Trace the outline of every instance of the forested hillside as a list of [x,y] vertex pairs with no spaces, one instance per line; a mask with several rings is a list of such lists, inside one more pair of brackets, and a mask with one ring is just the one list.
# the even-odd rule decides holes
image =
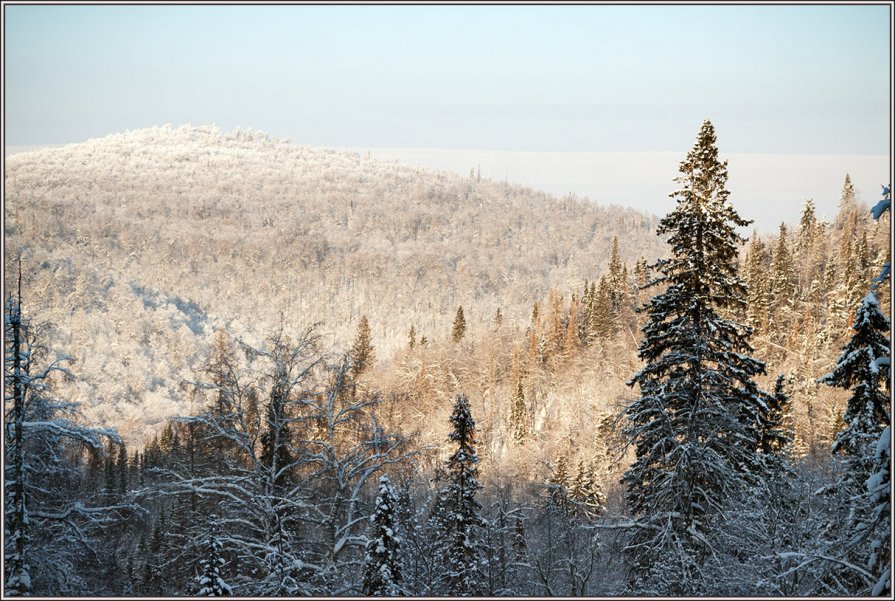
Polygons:
[[164,127],[125,133],[79,144],[13,155],[6,161],[6,286],[21,254],[24,298],[55,326],[54,346],[78,358],[82,385],[75,395],[89,415],[120,428],[125,437],[141,444],[145,426],[190,409],[178,387],[207,353],[216,329],[257,344],[280,326],[288,329],[318,323],[327,350],[346,350],[362,315],[369,319],[380,359],[387,359],[404,346],[411,325],[431,341],[447,340],[456,307],[463,304],[470,331],[481,334],[498,308],[514,324],[528,318],[532,303],[551,288],[566,289],[604,273],[614,235],[619,237],[621,257],[631,265],[639,257],[656,258],[663,250],[653,231],[656,219],[625,208],[595,206],[585,200],[559,199],[521,187],[370,160],[357,155],[298,146],[247,130],[225,135],[214,128]]
[[890,395],[888,270],[890,233],[887,188],[873,210],[856,200],[851,179],[844,173],[839,213],[830,224],[819,219],[808,199],[799,224],[782,224],[777,235],[748,237],[748,202],[734,202],[712,124],[706,120],[669,189],[677,207],[661,220],[493,182],[461,178],[296,146],[249,132],[226,136],[212,129],[153,129],[12,157],[7,162],[6,286],[7,594],[210,595],[501,595],[794,596],[888,594],[890,590],[889,467]]

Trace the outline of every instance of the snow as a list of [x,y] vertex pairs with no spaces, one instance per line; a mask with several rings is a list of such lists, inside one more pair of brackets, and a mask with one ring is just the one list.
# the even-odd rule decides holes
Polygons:
[[887,426],[882,432],[875,448],[875,458],[880,459],[884,457],[884,454],[888,454],[890,450],[890,432],[891,426]]

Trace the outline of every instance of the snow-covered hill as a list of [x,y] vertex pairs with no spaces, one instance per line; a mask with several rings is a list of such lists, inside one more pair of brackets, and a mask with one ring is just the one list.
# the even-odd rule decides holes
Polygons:
[[256,342],[282,327],[288,332],[315,321],[332,351],[347,347],[362,314],[368,315],[380,360],[404,347],[411,326],[431,340],[447,339],[456,306],[463,304],[471,331],[489,322],[499,307],[509,323],[526,323],[533,303],[552,287],[568,290],[602,274],[613,236],[619,236],[622,258],[631,264],[639,257],[653,258],[665,251],[654,233],[655,218],[626,208],[600,206],[572,198],[559,198],[515,185],[380,161],[355,153],[307,148],[247,130],[226,134],[210,127],[161,127],[123,133],[78,144],[14,154],[6,158],[6,286],[12,284],[14,258],[22,253],[26,311],[56,327],[53,345],[80,360],[74,370],[83,377],[75,395],[87,405],[87,413],[136,439],[168,415],[189,410],[189,400],[178,386],[203,359],[214,330],[224,328],[233,336]]

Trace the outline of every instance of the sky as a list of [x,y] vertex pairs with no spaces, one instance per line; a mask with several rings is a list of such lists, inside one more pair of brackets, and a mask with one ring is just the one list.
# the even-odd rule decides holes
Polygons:
[[477,149],[550,152],[687,151],[705,117],[713,121],[727,153],[885,155],[890,154],[890,7],[886,5],[620,6],[63,6],[5,5],[5,9],[5,143],[12,146],[70,143],[125,130],[165,124],[214,124],[226,131],[247,126],[306,145],[335,147]]

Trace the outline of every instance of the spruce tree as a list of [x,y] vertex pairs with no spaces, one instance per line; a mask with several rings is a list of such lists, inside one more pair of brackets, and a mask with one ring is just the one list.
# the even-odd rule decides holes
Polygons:
[[126,446],[122,441],[118,448],[118,455],[116,467],[117,475],[117,486],[119,494],[123,494],[127,491],[128,485],[128,456]]
[[599,515],[605,511],[606,498],[594,474],[594,464],[585,464],[584,460],[579,460],[578,469],[576,476],[571,486],[570,494],[571,498],[575,501],[583,514],[589,517],[593,517]]
[[777,242],[772,259],[769,286],[770,306],[772,313],[771,323],[773,332],[778,341],[785,340],[788,328],[792,324],[796,291],[792,257],[789,249],[787,228],[785,224],[781,223]]
[[232,596],[232,589],[221,576],[221,569],[226,563],[220,554],[221,546],[213,526],[208,540],[205,558],[200,561],[201,572],[196,579],[198,590],[196,596]]
[[461,394],[457,397],[450,420],[453,428],[449,438],[457,445],[457,449],[446,462],[448,485],[442,492],[445,512],[445,527],[439,534],[445,547],[445,564],[446,572],[444,578],[445,592],[454,595],[466,596],[481,594],[481,572],[482,550],[479,538],[485,523],[480,514],[482,507],[475,495],[482,488],[477,479],[478,474],[475,433],[475,422],[471,414],[467,397]]
[[364,314],[360,320],[355,338],[350,352],[351,364],[351,373],[354,378],[359,377],[367,368],[371,366],[375,359],[375,350],[372,344],[372,336],[370,327],[366,316]]
[[[859,534],[868,540],[869,554],[867,566],[870,571],[877,579],[870,591],[873,596],[890,597],[892,593],[891,576],[891,421],[890,413],[886,427],[881,433],[873,450],[873,472],[866,482],[867,494],[865,503],[868,507],[867,518]],[[890,188],[883,185],[882,198],[870,211],[874,220],[879,221],[886,212],[891,212]],[[874,290],[889,279],[891,263],[887,260],[882,267],[880,274],[873,280]],[[881,357],[877,360],[880,365],[891,363],[888,354],[885,359]]]
[[568,460],[566,454],[562,454],[557,460],[547,485],[547,491],[549,496],[554,504],[563,506],[567,504],[569,496],[569,491],[571,483],[570,476],[568,470]]
[[593,290],[594,298],[591,316],[590,330],[593,337],[607,338],[613,333],[615,325],[613,320],[612,303],[612,294],[611,287],[605,276],[601,276],[599,283],[599,287]]
[[623,300],[627,291],[627,278],[619,255],[618,240],[617,236],[613,238],[608,269],[608,282],[609,286],[611,310],[613,317],[618,315],[622,307]]
[[854,334],[844,348],[834,370],[822,377],[819,381],[828,385],[852,390],[844,416],[846,428],[837,434],[833,447],[833,453],[842,453],[848,456],[849,471],[847,479],[853,483],[853,490],[862,487],[871,470],[873,463],[873,451],[880,434],[890,421],[890,396],[882,387],[888,383],[889,362],[889,320],[882,312],[874,295],[870,291],[858,307],[853,328]]
[[711,542],[722,507],[758,479],[757,431],[761,393],[752,378],[764,372],[764,365],[750,356],[749,328],[721,315],[744,310],[747,291],[737,271],[738,249],[743,240],[735,230],[750,223],[740,217],[728,202],[726,162],[719,162],[714,127],[705,121],[694,146],[680,166],[681,189],[672,194],[678,206],[659,223],[658,235],[669,235],[673,256],[654,264],[658,277],[650,284],[668,286],[647,304],[648,318],[638,356],[647,364],[628,384],[639,384],[641,396],[625,408],[628,422],[623,432],[636,449],[636,460],[623,477],[628,505],[639,520],[627,552],[632,564],[632,588],[665,594],[698,594],[703,587],[701,566],[712,559]]
[[770,301],[767,260],[767,255],[764,242],[758,237],[757,233],[753,233],[752,239],[746,258],[746,279],[748,286],[747,322],[755,332],[761,332],[766,329],[770,310]]
[[466,325],[462,304],[457,310],[453,321],[451,338],[453,343],[459,343],[465,335]]
[[773,393],[766,398],[764,404],[760,406],[759,415],[760,415],[758,433],[758,448],[761,453],[767,456],[782,454],[792,441],[792,436],[787,429],[789,425],[791,408],[789,395],[785,392],[785,378],[782,374],[777,377]]
[[362,591],[365,596],[396,596],[402,593],[401,584],[402,572],[400,564],[400,554],[401,540],[398,534],[397,516],[398,508],[398,497],[387,476],[382,475],[379,480],[379,492],[375,505],[375,511],[371,519],[372,531],[366,547]]

